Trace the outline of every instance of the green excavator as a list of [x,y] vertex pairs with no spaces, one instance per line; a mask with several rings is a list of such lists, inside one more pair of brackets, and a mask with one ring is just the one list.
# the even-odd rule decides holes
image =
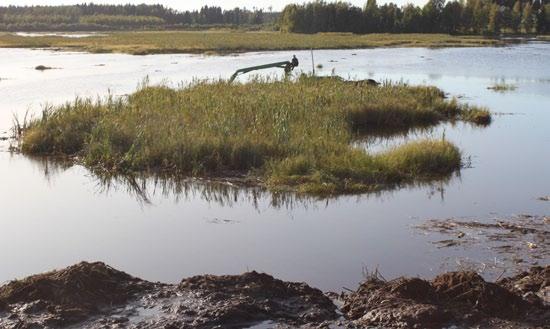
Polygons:
[[294,68],[298,67],[299,63],[298,59],[294,56],[290,61],[279,62],[250,67],[244,68],[238,70],[231,76],[230,81],[231,83],[235,80],[237,76],[253,71],[266,69],[273,68],[283,68],[287,77],[290,74]]

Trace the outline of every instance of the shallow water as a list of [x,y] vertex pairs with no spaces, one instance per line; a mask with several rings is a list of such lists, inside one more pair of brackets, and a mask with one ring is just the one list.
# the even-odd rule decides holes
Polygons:
[[[415,84],[433,84],[466,102],[486,106],[496,113],[492,126],[480,129],[464,124],[446,125],[388,140],[368,140],[359,145],[375,152],[418,137],[446,138],[457,144],[472,164],[447,183],[436,183],[429,186],[410,186],[382,193],[325,200],[298,199],[254,190],[240,190],[225,186],[191,183],[180,186],[163,186],[148,180],[144,189],[133,182],[112,182],[109,187],[81,166],[67,167],[7,152],[8,142],[0,142],[0,282],[75,263],[81,260],[100,260],[144,279],[174,282],[197,273],[232,274],[252,270],[265,271],[285,280],[304,281],[323,289],[340,291],[343,287],[354,288],[361,279],[363,270],[377,268],[387,278],[403,275],[431,276],[469,261],[500,263],[499,257],[482,246],[472,249],[438,249],[430,242],[432,237],[423,235],[411,227],[429,218],[472,217],[484,220],[517,214],[550,215],[550,202],[537,201],[538,197],[550,195],[550,44],[534,43],[510,47],[492,48],[331,50],[315,52],[315,64],[323,64],[322,74],[336,73],[344,77],[401,80]],[[146,56],[70,53],[36,50],[0,49],[0,137],[8,134],[13,114],[39,113],[41,105],[72,100],[75,96],[120,95],[129,93],[147,76],[152,83],[165,82],[173,85],[196,78],[228,78],[236,68],[289,59],[295,53],[302,61],[301,69],[307,71],[311,66],[310,51],[253,53],[234,56],[158,55]],[[517,90],[498,94],[486,88],[499,81],[516,84]],[[42,72],[32,69],[39,64],[58,68]],[[489,278],[502,272],[486,271]]]

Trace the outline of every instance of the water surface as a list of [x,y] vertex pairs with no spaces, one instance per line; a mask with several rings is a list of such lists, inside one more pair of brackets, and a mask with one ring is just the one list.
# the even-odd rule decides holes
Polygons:
[[[164,186],[149,180],[144,187],[135,182],[115,181],[107,185],[81,166],[68,167],[7,152],[8,142],[0,143],[0,282],[72,264],[82,260],[100,260],[144,279],[174,282],[184,277],[202,273],[231,274],[252,270],[265,271],[285,280],[304,281],[323,289],[340,291],[342,287],[353,288],[362,279],[362,270],[378,268],[386,278],[404,275],[430,276],[468,261],[479,262],[491,259],[498,265],[498,256],[480,246],[476,249],[438,249],[430,242],[432,237],[423,235],[411,227],[429,218],[474,217],[484,220],[517,214],[550,214],[550,202],[541,202],[536,198],[550,194],[550,44],[533,43],[519,46],[492,48],[328,50],[314,52],[316,64],[324,64],[320,74],[338,74],[344,77],[401,80],[408,83],[435,85],[469,103],[486,106],[496,113],[493,125],[482,129],[465,124],[445,124],[429,130],[387,140],[369,139],[360,145],[374,152],[420,137],[446,138],[459,146],[472,165],[447,182],[421,186],[407,186],[396,190],[361,196],[349,196],[328,200],[305,199],[271,194],[263,191],[197,183]],[[38,113],[44,104],[58,104],[79,97],[130,94],[146,76],[153,83],[179,84],[197,78],[228,78],[236,68],[290,59],[294,53],[302,60],[301,70],[309,71],[311,66],[310,52],[280,52],[251,53],[234,56],[85,54],[22,49],[0,49],[0,137],[8,134],[13,114]],[[497,93],[486,87],[501,81],[517,85],[515,92]],[[42,73],[33,69],[39,64],[57,68]],[[488,270],[487,277],[496,275]],[[281,72],[265,71],[270,75]]]

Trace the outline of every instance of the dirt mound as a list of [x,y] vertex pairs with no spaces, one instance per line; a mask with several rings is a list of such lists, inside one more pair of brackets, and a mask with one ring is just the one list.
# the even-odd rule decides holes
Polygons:
[[[512,322],[529,328],[547,323],[550,318],[550,309],[540,302],[535,303],[525,299],[517,292],[522,290],[520,283],[526,280],[525,289],[531,292],[544,290],[543,286],[548,287],[549,266],[545,268],[535,268],[527,274],[495,283],[490,283],[474,272],[454,272],[443,274],[430,281],[402,278],[387,282],[376,278],[371,278],[360,286],[357,291],[347,296],[342,311],[357,324],[363,326],[382,326],[392,328],[438,328],[453,324],[476,325],[482,324],[491,327],[490,323],[498,323],[497,327],[503,324]],[[511,290],[511,286],[517,287]]]
[[372,278],[362,284],[357,291],[347,297],[342,311],[352,320],[363,326],[383,326],[399,328],[439,328],[450,319],[450,314],[437,304],[437,300],[434,289],[427,281],[414,278],[402,278],[387,282],[376,278]]
[[0,328],[61,328],[69,326],[87,329],[110,328],[186,328],[195,329],[218,328],[244,328],[260,324],[272,327],[289,328],[362,328],[371,326],[389,328],[441,328],[453,325],[487,328],[541,328],[550,323],[550,307],[545,304],[543,297],[548,295],[550,267],[537,267],[528,272],[490,284],[474,272],[454,272],[443,274],[430,281],[414,278],[401,278],[387,282],[381,276],[373,275],[354,292],[343,297],[342,319],[334,303],[320,291],[303,283],[284,282],[269,275],[252,272],[240,275],[222,276],[204,275],[185,279],[179,284],[154,284],[131,276],[100,263],[81,263],[66,269],[33,276],[0,287]]
[[323,325],[338,318],[337,307],[322,292],[303,283],[294,283],[278,280],[269,275],[253,272],[232,276],[198,276],[187,279],[176,285],[150,283],[116,270],[102,263],[81,263],[66,269],[33,276],[0,287],[0,328],[62,328],[68,326],[91,329],[124,327],[130,322],[134,328],[240,328],[247,327],[266,321],[285,327],[307,327]]
[[50,317],[50,323],[59,325],[77,322],[99,312],[101,308],[125,303],[137,294],[151,288],[151,284],[114,269],[102,263],[92,263],[82,262],[82,263],[60,270],[32,276],[22,280],[14,281],[0,287],[0,309],[3,304],[5,310],[11,308],[26,314],[49,313]]
[[241,323],[256,322],[269,320],[278,321],[299,325],[313,323],[319,323],[337,318],[336,307],[329,298],[324,295],[320,290],[310,287],[304,283],[298,283],[286,282],[276,279],[269,275],[255,272],[251,272],[236,276],[214,276],[210,275],[198,276],[183,280],[178,287],[182,292],[191,291],[197,294],[212,306],[207,309],[198,311],[196,321],[207,327],[218,325],[231,326]]
[[501,286],[505,287],[509,290],[521,295],[527,300],[533,303],[540,302],[546,306],[550,306],[550,266],[542,267],[533,267],[529,272],[524,272],[513,277],[503,279],[497,282]]
[[434,288],[438,298],[452,307],[471,314],[478,311],[482,312],[484,316],[496,317],[509,319],[517,317],[524,313],[527,305],[521,297],[494,283],[486,282],[481,276],[474,272],[452,272],[441,275],[432,280],[431,284]]

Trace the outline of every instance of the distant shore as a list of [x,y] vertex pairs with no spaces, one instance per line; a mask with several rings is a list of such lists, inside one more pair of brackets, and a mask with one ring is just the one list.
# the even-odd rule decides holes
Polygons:
[[39,36],[26,36],[13,33],[0,33],[0,47],[7,48],[49,48],[59,50],[75,50],[96,53],[122,53],[136,55],[180,53],[192,53],[223,54],[256,51],[266,51],[312,49],[338,49],[392,47],[428,47],[432,48],[453,47],[468,47],[501,46],[515,41],[481,36],[458,36],[443,34],[371,34],[359,35],[348,33],[331,33],[303,34],[272,32],[251,32],[219,30],[209,31],[172,31],[152,32],[148,31],[132,32],[110,32],[82,37],[69,37],[47,34]]

